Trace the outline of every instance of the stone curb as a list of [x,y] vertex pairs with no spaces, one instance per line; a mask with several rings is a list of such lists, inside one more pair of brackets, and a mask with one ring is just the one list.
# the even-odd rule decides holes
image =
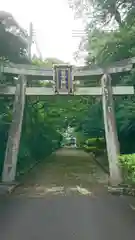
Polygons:
[[8,188],[8,194],[9,194],[13,193],[16,188],[22,184],[20,183],[16,183],[18,184],[12,185],[12,186]]
[[135,197],[135,189],[131,187],[125,186],[117,186],[119,187],[112,186],[108,186],[108,192],[112,194],[117,194],[130,196]]
[[2,189],[4,190],[0,191],[0,198],[6,196],[10,195],[20,184],[21,183],[11,184],[6,184],[0,183],[0,187],[4,188]]
[[[134,198],[134,203],[135,201],[135,196],[132,192],[132,190],[135,190],[135,189],[130,189],[132,188],[128,187],[123,188],[125,187],[122,187],[118,186],[120,187],[108,186],[108,192],[113,195],[116,195],[123,196],[121,195]],[[128,204],[131,210],[134,211],[135,211],[135,203],[131,204],[130,199],[128,203]],[[124,193],[124,190],[128,191],[126,192],[128,193]]]
[[[7,185],[7,189],[6,193],[1,194],[1,197],[3,194],[3,196],[12,194],[15,190],[15,189],[21,185],[22,185],[22,182],[16,182],[18,183],[15,182],[14,184],[12,183],[7,184],[9,183],[2,183],[1,181],[0,186],[5,186],[6,187]],[[40,164],[41,160],[39,161],[38,161],[31,166],[27,171],[22,174],[20,174],[20,177],[26,176],[24,175],[27,174],[35,167],[36,167],[36,165]]]
[[135,211],[135,205],[129,204],[129,207],[133,210],[131,211]]

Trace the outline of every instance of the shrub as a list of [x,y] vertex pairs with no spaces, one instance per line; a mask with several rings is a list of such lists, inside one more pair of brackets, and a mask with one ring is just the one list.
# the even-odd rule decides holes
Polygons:
[[93,146],[94,144],[94,146],[103,147],[105,146],[105,142],[104,138],[91,138],[86,140],[86,144],[89,146]]
[[95,152],[97,150],[96,146],[92,146],[84,145],[84,149],[88,152]]
[[105,146],[105,142],[104,138],[89,138],[91,139],[87,139],[84,146],[85,151],[90,152],[92,152],[96,155],[100,155],[104,152]]
[[120,155],[119,157],[120,165],[122,170],[123,178],[125,183],[131,183],[135,184],[135,154],[131,154],[127,155]]

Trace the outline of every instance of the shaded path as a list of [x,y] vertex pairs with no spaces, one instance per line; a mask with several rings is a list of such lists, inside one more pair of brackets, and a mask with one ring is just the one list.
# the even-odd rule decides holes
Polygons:
[[75,192],[82,192],[82,194],[91,194],[97,190],[103,190],[104,185],[108,184],[108,176],[103,171],[92,159],[89,155],[81,150],[70,149],[63,149],[59,151],[46,161],[38,165],[25,179],[24,185],[16,190],[15,194],[19,195],[35,196],[39,197],[44,196],[48,193],[55,193],[67,195],[67,194]]
[[[62,156],[62,152],[60,152],[57,157],[53,156],[51,163],[43,163],[27,177],[24,185],[17,189],[13,196],[0,203],[0,220],[2,224],[0,224],[0,239],[5,240],[62,240],[134,240],[135,236],[135,212],[130,209],[127,203],[127,198],[107,195],[104,185],[106,184],[107,176],[92,162],[88,156],[83,156],[79,153],[80,157],[78,159],[72,156],[64,157]],[[62,191],[58,190],[52,193],[45,191],[45,189],[51,189],[58,186],[65,187]],[[73,192],[65,190],[69,189],[70,190],[77,185],[82,190]]]

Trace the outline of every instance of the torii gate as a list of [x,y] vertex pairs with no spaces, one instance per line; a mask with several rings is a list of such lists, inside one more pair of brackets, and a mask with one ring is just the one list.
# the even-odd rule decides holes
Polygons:
[[[120,62],[117,62],[112,66],[105,68],[97,68],[89,70],[74,70],[71,66],[67,65],[55,65],[53,69],[45,69],[32,65],[6,64],[2,64],[0,70],[0,74],[1,78],[6,75],[11,74],[14,76],[18,76],[16,87],[12,86],[0,86],[0,95],[15,95],[14,101],[13,112],[13,117],[9,132],[9,136],[8,138],[2,176],[2,181],[6,183],[10,183],[15,180],[16,172],[17,159],[18,155],[21,132],[24,108],[25,104],[25,95],[33,96],[40,95],[38,96],[49,95],[82,95],[101,96],[102,100],[104,120],[106,141],[108,157],[110,172],[110,182],[112,185],[116,185],[120,184],[122,180],[121,175],[120,169],[118,164],[119,146],[114,114],[113,99],[112,95],[134,95],[134,86],[121,86],[111,87],[111,74],[123,72],[128,72],[132,69],[135,62],[135,58],[131,58]],[[86,77],[90,77],[91,76],[101,76],[101,87],[77,87],[76,80],[82,80]],[[43,87],[27,87],[27,82],[36,78],[46,80],[53,80],[53,88]]]

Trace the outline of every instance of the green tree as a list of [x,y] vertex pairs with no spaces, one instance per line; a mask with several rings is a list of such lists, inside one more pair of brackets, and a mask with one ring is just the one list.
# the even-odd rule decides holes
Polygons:
[[121,26],[126,23],[127,17],[129,17],[129,18],[134,15],[135,7],[135,2],[131,0],[127,1],[129,0],[123,1],[125,0],[83,0],[85,1],[77,0],[70,0],[69,3],[70,7],[74,10],[76,15],[80,17],[86,16],[85,17],[85,18],[90,19],[91,25],[92,26],[96,24],[96,25],[100,26],[102,25],[103,26],[107,25],[114,20],[117,24],[119,26]]
[[45,66],[47,68],[52,68],[53,66],[53,64],[65,64],[63,63],[67,64],[61,60],[60,60],[56,58],[47,58],[44,60],[42,60],[38,58],[35,56],[34,55],[32,60],[33,64],[34,64],[38,66]]
[[[135,13],[135,1],[128,1],[116,0],[114,1],[110,0],[104,1],[101,0],[87,1],[73,0],[72,2],[72,6],[77,14],[81,17],[86,16],[87,22],[86,29],[87,29],[85,41],[82,39],[81,47],[82,45],[84,47],[80,50],[88,53],[85,59],[86,64],[86,68],[89,68],[96,64],[98,66],[108,65],[116,61],[126,59],[135,56]],[[121,145],[121,153],[131,153],[135,151],[135,146],[134,135],[135,131],[134,122],[134,104],[135,100],[134,97],[116,97],[115,100],[116,115],[119,138]],[[90,106],[88,115],[81,126],[82,130],[90,136],[93,136],[93,127],[94,125],[96,135],[99,134],[98,128],[102,133],[103,125],[101,114],[99,110],[100,108],[100,102],[96,102]],[[134,69],[129,73],[118,74],[113,76],[112,85],[120,84],[129,84],[134,85],[135,73]],[[116,25],[111,21],[115,20]],[[99,116],[99,112],[101,116],[97,118],[96,116]],[[87,11],[87,17],[85,14]],[[90,19],[89,16],[93,16]],[[92,114],[96,112],[98,114]]]
[[0,35],[1,39],[0,50],[0,56],[5,58],[13,62],[20,63],[29,63],[28,56],[27,57],[28,39],[28,35],[26,31],[19,25],[12,15],[12,14],[2,11],[0,11]]

